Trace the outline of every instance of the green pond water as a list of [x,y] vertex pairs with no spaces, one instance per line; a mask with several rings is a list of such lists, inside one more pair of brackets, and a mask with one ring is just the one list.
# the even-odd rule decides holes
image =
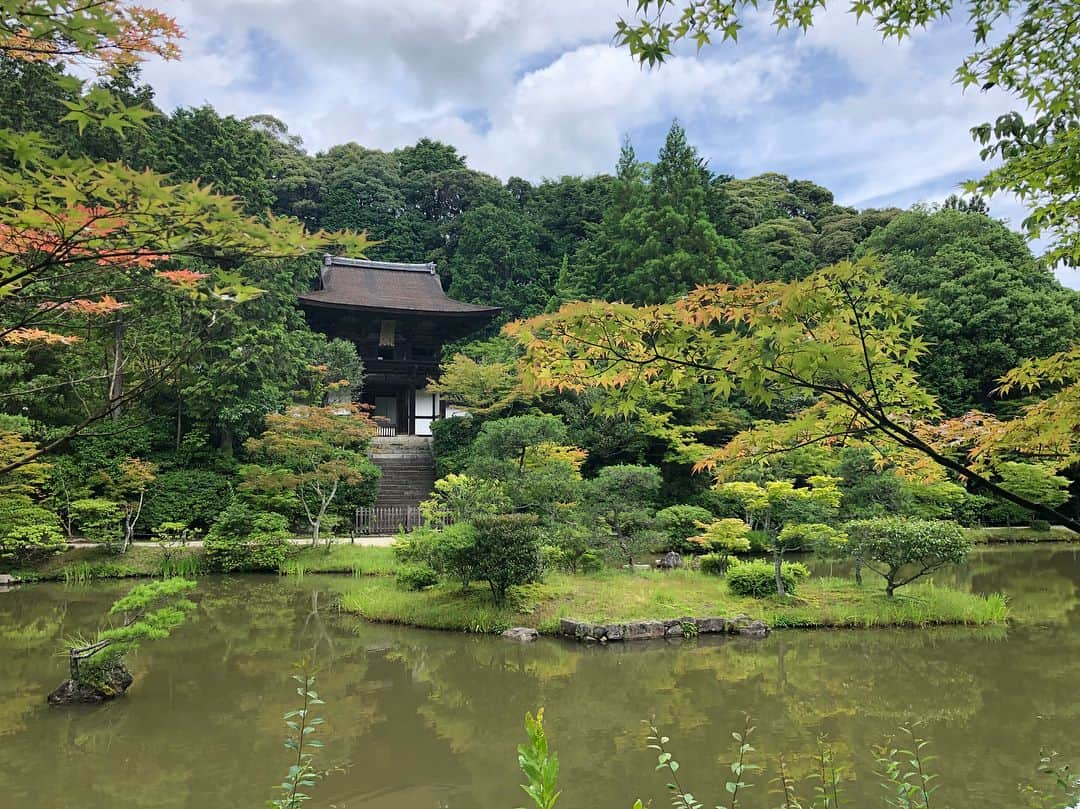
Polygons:
[[296,704],[290,664],[306,654],[320,666],[317,688],[326,701],[321,763],[335,770],[315,790],[311,807],[393,807],[397,809],[510,808],[525,805],[515,755],[524,711],[545,705],[549,735],[561,761],[564,807],[630,807],[635,797],[669,805],[641,720],[653,716],[671,738],[688,786],[710,806],[720,801],[736,730],[749,712],[757,727],[753,740],[767,769],[747,796],[747,808],[779,805],[770,785],[779,751],[795,774],[806,774],[820,734],[829,734],[840,762],[856,779],[847,785],[847,806],[880,806],[871,749],[912,718],[923,720],[918,733],[932,740],[942,781],[937,806],[978,807],[1018,806],[1017,784],[1034,779],[1040,747],[1052,747],[1080,763],[1080,607],[1080,547],[1010,547],[980,550],[966,567],[941,578],[978,592],[1007,592],[1023,624],[994,630],[783,631],[762,641],[707,639],[683,643],[654,642],[595,648],[549,639],[525,647],[492,638],[365,624],[334,610],[335,595],[351,581],[339,577],[202,579],[194,619],[171,640],[146,646],[130,665],[137,680],[125,698],[98,707],[50,708],[43,697],[65,677],[65,659],[56,654],[63,638],[92,630],[111,601],[131,583],[107,583],[85,588],[43,583],[0,593],[0,806],[22,809],[234,809],[263,806],[289,765],[281,715]]

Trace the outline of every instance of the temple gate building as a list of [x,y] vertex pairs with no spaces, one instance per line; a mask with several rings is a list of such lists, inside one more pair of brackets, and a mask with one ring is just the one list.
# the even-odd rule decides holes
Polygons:
[[447,407],[436,392],[426,390],[427,379],[438,379],[443,345],[484,328],[501,311],[499,307],[482,306],[453,300],[444,292],[434,263],[418,264],[364,260],[325,255],[316,289],[299,296],[299,303],[313,329],[329,336],[354,342],[365,365],[365,374],[361,402],[371,405],[381,436],[430,436],[432,421],[447,415]]

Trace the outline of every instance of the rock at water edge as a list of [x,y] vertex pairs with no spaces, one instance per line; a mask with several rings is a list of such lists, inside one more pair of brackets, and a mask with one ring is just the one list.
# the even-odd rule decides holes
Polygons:
[[49,704],[60,705],[84,703],[92,704],[102,702],[123,695],[133,682],[133,678],[122,662],[116,661],[101,667],[96,673],[93,681],[68,679],[47,696]]
[[507,630],[502,633],[502,637],[509,640],[521,643],[528,643],[538,640],[539,634],[536,629],[528,627],[515,627]]

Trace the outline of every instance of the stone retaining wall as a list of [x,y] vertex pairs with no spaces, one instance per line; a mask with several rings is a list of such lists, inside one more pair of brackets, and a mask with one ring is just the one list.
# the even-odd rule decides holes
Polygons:
[[746,615],[739,615],[731,618],[715,617],[699,618],[687,617],[675,619],[606,624],[596,624],[565,619],[560,620],[559,634],[585,642],[617,642],[678,637],[691,637],[703,634],[727,634],[761,638],[769,633],[769,628],[763,621],[752,619]]

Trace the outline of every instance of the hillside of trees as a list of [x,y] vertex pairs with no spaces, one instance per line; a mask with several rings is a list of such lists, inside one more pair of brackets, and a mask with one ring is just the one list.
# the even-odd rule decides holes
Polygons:
[[[516,351],[497,331],[505,322],[553,311],[568,301],[598,299],[639,305],[665,303],[703,284],[796,280],[835,262],[876,254],[891,288],[924,299],[919,331],[930,347],[918,365],[920,380],[949,417],[974,409],[1009,416],[1018,407],[993,395],[1000,376],[1023,360],[1066,350],[1076,341],[1080,318],[1078,294],[1061,286],[1020,235],[989,215],[981,198],[951,197],[942,205],[860,210],[837,203],[832,192],[812,181],[771,173],[741,179],[723,173],[704,159],[675,121],[654,160],[638,154],[628,140],[613,158],[612,174],[527,181],[517,177],[502,180],[472,169],[454,147],[428,138],[389,152],[347,142],[312,155],[283,122],[265,115],[240,120],[207,107],[159,111],[134,128],[78,127],[63,118],[83,90],[62,80],[62,67],[5,58],[0,63],[0,128],[41,134],[68,154],[165,174],[176,182],[197,181],[236,199],[246,215],[295,217],[310,231],[364,230],[377,242],[366,255],[387,260],[437,262],[443,284],[455,299],[504,307],[503,318],[486,333],[446,353],[448,363],[460,349],[479,365],[511,361]],[[266,416],[297,400],[319,405],[327,385],[345,377],[357,386],[362,372],[354,349],[310,332],[294,302],[296,293],[310,287],[318,268],[317,259],[189,256],[175,266],[199,274],[232,272],[263,292],[221,312],[198,300],[185,303],[144,289],[119,289],[116,316],[86,322],[78,351],[55,345],[0,345],[1,426],[34,446],[54,446],[44,487],[58,514],[73,500],[122,496],[121,459],[148,458],[158,471],[153,488],[202,493],[182,514],[159,514],[205,528],[246,455],[241,445],[264,429]],[[651,463],[662,467],[669,503],[708,487],[708,476],[694,475],[638,413],[616,421],[599,421],[592,397],[567,395],[497,407],[502,416],[542,411],[562,417],[575,443],[588,451],[586,473],[609,463]],[[796,403],[713,402],[703,388],[661,408],[673,425],[712,424],[714,442],[750,423],[796,409]],[[132,68],[103,80],[103,86],[125,104],[153,108],[153,92]],[[853,486],[871,462],[855,453],[842,459]],[[144,394],[119,407],[119,395],[153,376]],[[176,355],[177,337],[191,349]]]

